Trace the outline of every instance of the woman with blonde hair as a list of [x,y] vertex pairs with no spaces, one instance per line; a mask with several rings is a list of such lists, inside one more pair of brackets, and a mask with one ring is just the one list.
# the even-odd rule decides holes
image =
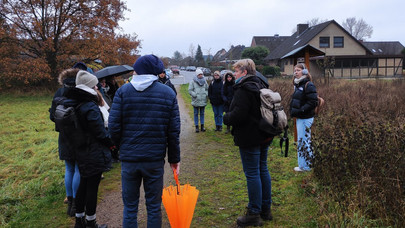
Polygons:
[[294,77],[293,81],[294,87],[294,91],[290,105],[290,111],[291,117],[296,117],[297,138],[297,142],[298,166],[293,169],[297,172],[308,171],[311,169],[309,159],[312,155],[311,142],[311,127],[313,123],[315,112],[315,108],[318,102],[317,95],[316,87],[312,82],[312,77],[304,63],[298,63],[294,69]]

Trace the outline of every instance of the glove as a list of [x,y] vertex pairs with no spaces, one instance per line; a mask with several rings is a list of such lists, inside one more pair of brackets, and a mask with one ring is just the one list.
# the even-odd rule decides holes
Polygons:
[[118,148],[114,145],[110,147],[111,154],[113,159],[118,160],[119,160],[119,152]]

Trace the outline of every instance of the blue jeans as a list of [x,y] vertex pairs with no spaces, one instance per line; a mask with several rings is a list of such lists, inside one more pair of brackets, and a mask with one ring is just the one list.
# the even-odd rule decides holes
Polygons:
[[304,170],[310,170],[310,162],[305,158],[304,154],[305,150],[310,157],[312,157],[311,140],[311,127],[313,123],[314,118],[312,117],[313,118],[303,119],[296,118],[297,133],[298,161],[298,167]]
[[204,124],[204,119],[205,107],[194,107],[194,121],[195,125],[198,125],[198,115],[200,115],[200,124]]
[[243,148],[239,147],[240,154],[244,172],[247,180],[248,195],[249,201],[248,208],[251,213],[260,213],[262,210],[270,208],[271,202],[271,179],[269,171],[267,165],[267,154],[270,143],[261,145],[262,146],[247,147]]
[[212,105],[213,111],[214,112],[215,124],[217,126],[222,126],[223,116],[223,107],[225,106],[221,105]]
[[121,165],[122,185],[122,196],[124,205],[123,220],[123,228],[134,228],[138,227],[137,221],[137,217],[141,183],[143,182],[147,212],[147,228],[157,228],[162,226],[162,220],[161,209],[163,185],[164,161],[150,162],[125,162],[123,161]]
[[76,194],[80,183],[80,175],[77,162],[65,160],[65,182],[66,196],[71,196],[74,198],[76,198]]

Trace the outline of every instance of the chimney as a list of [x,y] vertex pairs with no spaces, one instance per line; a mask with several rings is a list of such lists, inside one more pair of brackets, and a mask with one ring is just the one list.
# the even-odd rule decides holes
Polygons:
[[309,24],[298,24],[297,27],[297,34],[298,32],[297,36],[298,35],[302,34],[305,30],[309,28]]

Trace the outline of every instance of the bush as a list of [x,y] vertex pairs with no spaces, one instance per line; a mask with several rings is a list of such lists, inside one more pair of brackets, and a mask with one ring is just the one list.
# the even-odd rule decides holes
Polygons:
[[[399,227],[405,225],[405,154],[405,98],[402,94],[405,89],[405,84],[404,80],[386,81],[358,81],[332,80],[330,86],[315,81],[319,95],[325,99],[326,103],[324,109],[315,119],[312,128],[312,145],[314,149],[314,155],[312,159],[314,176],[325,191],[325,198],[321,200],[324,208],[336,208],[341,216],[337,224],[346,225],[356,219],[353,213],[359,214],[370,221],[377,221],[380,226],[390,226]],[[291,86],[291,80],[272,80],[270,86],[283,96],[283,107],[289,107],[292,91]],[[338,204],[328,206],[328,201]]]
[[280,71],[280,67],[276,66],[263,66],[262,70],[261,68],[261,73],[266,76],[269,75],[275,76],[279,76],[281,75]]

